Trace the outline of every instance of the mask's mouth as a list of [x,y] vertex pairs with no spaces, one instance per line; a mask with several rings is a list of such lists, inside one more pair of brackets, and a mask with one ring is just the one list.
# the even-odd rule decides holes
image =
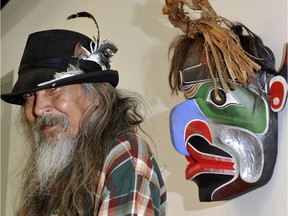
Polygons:
[[216,174],[231,175],[235,175],[236,172],[234,167],[235,161],[233,157],[229,154],[221,149],[212,144],[212,138],[210,130],[208,125],[203,121],[196,120],[190,122],[187,126],[185,131],[185,140],[187,151],[189,152],[189,156],[185,156],[189,162],[186,169],[186,179],[192,179],[201,174]]
[[[189,162],[189,164],[186,169],[186,179],[193,179],[198,175],[206,173],[207,174],[240,175],[242,180],[248,183],[253,183],[259,180],[263,170],[264,162],[263,147],[260,141],[255,134],[245,129],[231,126],[208,124],[207,122],[199,120],[193,120],[186,125],[185,132],[185,138],[186,148],[189,153],[186,157]],[[225,149],[230,149],[230,151],[225,151]],[[236,164],[236,159],[237,161],[237,167]]]

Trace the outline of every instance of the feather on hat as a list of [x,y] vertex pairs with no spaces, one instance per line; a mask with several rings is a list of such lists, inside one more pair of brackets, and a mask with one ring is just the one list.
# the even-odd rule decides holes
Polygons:
[[1,94],[1,98],[8,103],[22,105],[24,101],[23,94],[37,91],[43,89],[52,88],[65,85],[74,84],[100,82],[107,82],[116,87],[119,79],[117,70],[110,70],[110,58],[117,52],[118,48],[113,42],[106,40],[99,45],[99,29],[95,18],[90,14],[86,12],[81,12],[70,16],[69,15],[68,19],[79,17],[87,17],[93,19],[96,24],[98,32],[98,37],[92,40],[88,37],[80,33],[67,30],[58,29],[36,32],[29,35],[24,51],[18,72],[18,79],[13,88],[11,93]]

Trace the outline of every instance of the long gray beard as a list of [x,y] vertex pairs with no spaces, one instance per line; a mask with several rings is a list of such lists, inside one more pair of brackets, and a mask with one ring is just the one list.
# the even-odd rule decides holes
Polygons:
[[[68,118],[64,114],[59,116],[49,116],[43,117],[37,120],[32,129],[34,133],[35,142],[37,143],[36,159],[35,164],[34,176],[36,181],[39,186],[39,192],[42,193],[49,190],[54,183],[59,174],[68,166],[72,159],[75,149],[77,142],[77,137],[72,137],[68,134],[69,128]],[[57,124],[61,126],[61,130],[56,133],[51,133],[46,134],[42,133],[41,128],[46,125],[52,125]],[[57,134],[61,134],[62,138],[58,140]]]
[[36,181],[38,182],[39,186],[39,192],[42,193],[49,190],[54,183],[59,174],[67,167],[72,160],[76,145],[76,139],[65,139],[60,142],[53,145],[44,143],[40,143],[37,153],[35,172]]

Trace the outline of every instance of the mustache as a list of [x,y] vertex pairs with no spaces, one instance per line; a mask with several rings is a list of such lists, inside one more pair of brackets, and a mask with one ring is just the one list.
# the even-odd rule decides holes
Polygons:
[[38,117],[32,127],[33,130],[41,132],[44,128],[48,126],[48,127],[52,127],[56,125],[59,125],[63,132],[67,130],[68,129],[70,125],[69,126],[69,121],[67,116],[63,114],[59,114],[61,115],[54,116],[48,115],[49,116]]

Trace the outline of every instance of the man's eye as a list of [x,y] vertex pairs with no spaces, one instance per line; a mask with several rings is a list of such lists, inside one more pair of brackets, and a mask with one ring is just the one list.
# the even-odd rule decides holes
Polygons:
[[56,86],[51,88],[50,87],[49,92],[52,92],[57,90],[61,87]]
[[31,93],[28,93],[23,95],[24,100],[26,100],[30,98],[35,96],[35,92]]

